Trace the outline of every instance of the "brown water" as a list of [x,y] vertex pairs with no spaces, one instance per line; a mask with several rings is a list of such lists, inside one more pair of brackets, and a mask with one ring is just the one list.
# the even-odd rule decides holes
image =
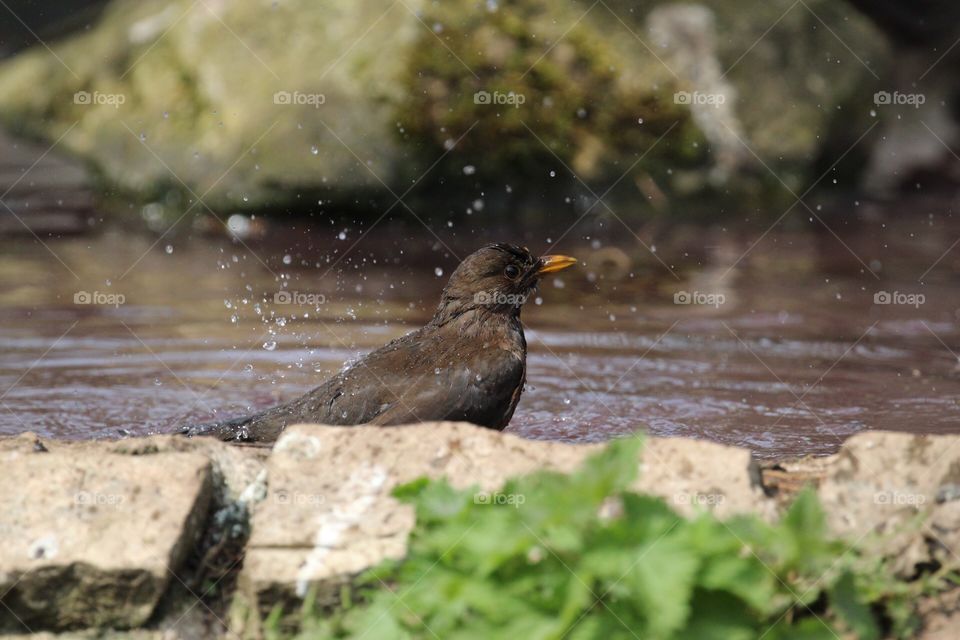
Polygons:
[[[633,240],[612,246],[573,231],[557,249],[579,256],[586,264],[542,283],[540,304],[530,303],[523,312],[529,346],[528,386],[508,431],[529,438],[598,442],[645,428],[655,435],[689,436],[749,447],[765,458],[829,453],[849,435],[865,429],[893,429],[935,433],[960,431],[960,394],[957,277],[960,272],[960,231],[943,204],[912,212],[907,220],[869,216],[857,226],[831,224],[840,239],[813,223],[788,231],[759,225],[748,230],[684,229],[659,239],[657,254],[676,275]],[[224,237],[172,234],[154,245],[156,237],[119,231],[39,242],[28,236],[0,239],[0,435],[30,430],[46,436],[93,438],[171,431],[185,421],[240,414],[297,396],[319,383],[346,361],[426,322],[455,260],[488,239],[444,229],[439,235],[450,251],[421,229],[382,229],[369,235],[340,259],[360,234],[335,230],[272,227],[264,240],[244,246]],[[924,295],[923,304],[874,304],[878,291]],[[76,304],[73,297],[80,291],[125,296],[121,304]],[[724,297],[722,304],[673,304],[679,290]],[[313,296],[306,304],[280,304],[274,300],[278,290]],[[550,246],[545,235],[526,242],[535,252]],[[629,236],[608,220],[608,236]]]

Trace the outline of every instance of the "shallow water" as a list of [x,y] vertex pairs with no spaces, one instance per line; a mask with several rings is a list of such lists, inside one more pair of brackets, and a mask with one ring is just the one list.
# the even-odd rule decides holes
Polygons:
[[[849,435],[868,428],[939,433],[957,430],[960,392],[957,275],[960,271],[960,228],[948,216],[913,212],[908,220],[869,215],[857,225],[831,224],[838,237],[814,224],[786,231],[780,225],[764,236],[765,224],[747,230],[679,229],[660,239],[657,255],[674,273],[632,239],[618,246],[572,232],[557,249],[579,256],[586,264],[542,283],[539,304],[529,303],[523,314],[530,349],[527,388],[508,431],[527,438],[599,442],[645,428],[652,434],[688,436],[749,447],[765,458],[830,453]],[[449,250],[420,229],[385,229],[372,233],[347,252],[359,235],[273,225],[266,240],[241,244],[220,236],[174,235],[164,238],[116,230],[40,243],[28,236],[0,239],[0,435],[30,430],[46,436],[93,438],[172,431],[183,422],[245,413],[304,393],[352,358],[426,322],[457,257],[490,238],[441,233]],[[679,291],[710,295],[722,304],[674,304]],[[120,295],[103,304],[75,304],[77,292]],[[898,292],[905,304],[874,304],[880,291]],[[278,291],[301,294],[292,305],[274,300]],[[545,236],[526,242],[535,252],[549,246]],[[613,221],[607,236],[627,235]]]

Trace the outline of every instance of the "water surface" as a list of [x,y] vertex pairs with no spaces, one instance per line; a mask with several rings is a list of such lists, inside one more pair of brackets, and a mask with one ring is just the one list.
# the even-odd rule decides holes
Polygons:
[[[938,433],[958,431],[958,275],[960,229],[948,216],[912,214],[907,220],[884,215],[858,224],[831,224],[836,236],[813,223],[742,229],[682,228],[657,239],[656,258],[611,220],[606,236],[572,231],[556,249],[579,256],[586,264],[543,281],[538,299],[523,312],[529,346],[528,385],[508,431],[528,438],[598,442],[644,429],[659,436],[688,436],[748,447],[764,458],[830,453],[848,436],[866,428]],[[489,238],[444,230],[435,237],[400,228],[372,232],[355,245],[358,233],[273,223],[265,239],[239,243],[221,235],[171,234],[158,242],[155,235],[108,229],[90,235],[38,241],[28,236],[0,238],[0,435],[32,430],[46,437],[97,438],[171,431],[183,422],[240,414],[295,397],[323,381],[348,360],[426,322],[457,259]],[[677,304],[674,297],[684,291],[706,304]],[[545,235],[527,239],[536,252],[550,246]],[[875,296],[886,291],[895,304],[876,304]]]

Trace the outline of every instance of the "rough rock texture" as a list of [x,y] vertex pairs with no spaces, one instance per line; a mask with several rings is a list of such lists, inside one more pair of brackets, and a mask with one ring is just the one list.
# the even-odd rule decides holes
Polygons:
[[[247,597],[264,612],[277,603],[291,603],[312,589],[323,603],[335,603],[340,589],[351,577],[387,558],[400,558],[405,554],[407,536],[414,524],[413,510],[389,496],[394,487],[422,476],[447,477],[454,486],[464,488],[476,485],[483,491],[497,490],[508,478],[545,468],[566,472],[575,468],[600,445],[576,445],[528,440],[463,423],[428,423],[398,428],[301,426],[290,427],[277,442],[268,466],[269,494],[255,509],[245,565],[239,582]],[[645,445],[638,488],[663,497],[684,514],[699,508],[712,508],[722,515],[750,511],[773,514],[772,505],[754,481],[759,477],[748,451],[706,442],[653,439]]]
[[147,456],[115,455],[93,448],[44,451],[21,438],[17,446],[8,444],[0,454],[5,479],[0,487],[0,590],[0,629],[65,628],[83,626],[135,627],[146,622],[195,541],[206,518],[211,492],[211,466],[208,457],[193,453],[159,453]]
[[[960,565],[960,491],[960,437],[881,432],[866,432],[851,437],[824,468],[818,492],[826,507],[829,525],[836,534],[865,545],[876,544],[876,552],[896,559],[896,569],[905,576],[912,575],[917,564],[933,560],[954,565]],[[882,540],[871,534],[883,534]]]

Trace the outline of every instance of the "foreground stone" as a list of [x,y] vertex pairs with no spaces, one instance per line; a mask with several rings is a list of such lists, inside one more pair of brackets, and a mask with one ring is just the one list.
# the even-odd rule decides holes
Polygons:
[[[445,477],[457,488],[476,486],[482,492],[495,492],[509,478],[545,468],[568,473],[578,467],[587,456],[598,451],[600,445],[579,445],[527,440],[462,423],[431,423],[394,428],[300,425],[289,428],[278,440],[268,466],[269,494],[256,508],[240,586],[248,600],[264,614],[277,604],[292,607],[310,591],[325,605],[336,604],[341,588],[357,574],[388,558],[401,558],[405,554],[407,537],[415,523],[413,509],[391,497],[392,488],[423,476]],[[751,511],[773,515],[773,505],[759,487],[759,474],[748,451],[707,442],[651,439],[644,448],[641,473],[635,489],[663,497],[685,515],[702,508],[713,509],[720,515]],[[477,500],[487,499],[487,493],[478,493]]]
[[4,607],[0,608],[0,628],[63,628],[89,626],[135,627],[147,621],[195,539],[205,517],[210,496],[210,461],[197,454],[159,454],[147,457],[104,454],[96,451],[56,452],[13,450],[3,453],[4,481],[0,489],[0,513],[3,544],[0,548],[0,586]]
[[839,453],[829,458],[819,489],[821,500],[827,505],[828,523],[836,535],[852,540],[860,540],[876,554],[895,559],[895,569],[904,577],[912,576],[917,566],[923,564],[956,564],[960,550],[960,436],[915,435],[903,433],[870,432],[857,435],[847,441]]
[[[226,619],[232,635],[252,630],[275,605],[295,610],[309,592],[323,605],[336,605],[342,590],[359,574],[387,558],[402,558],[414,520],[412,509],[390,496],[394,486],[423,476],[447,478],[457,488],[478,487],[477,501],[487,500],[508,478],[542,469],[571,472],[601,446],[531,441],[461,423],[431,423],[393,428],[298,425],[287,430],[272,450],[233,446],[209,439],[157,436],[109,442],[39,442],[32,434],[0,440],[0,459],[5,469],[0,505],[0,632],[73,628],[145,628],[166,638],[206,637]],[[762,471],[747,450],[687,439],[648,439],[639,460],[640,475],[633,488],[659,496],[684,515],[708,508],[722,518],[749,511],[773,519],[803,484],[816,485],[832,531],[874,556],[896,558],[895,568],[907,578],[920,566],[960,567],[960,436],[923,436],[868,431],[850,438],[835,456],[782,463]],[[189,584],[187,556],[207,556],[223,542],[247,546],[230,616],[199,606]],[[957,598],[949,594],[922,604],[930,638],[960,637]],[[228,540],[222,528],[242,531]]]

